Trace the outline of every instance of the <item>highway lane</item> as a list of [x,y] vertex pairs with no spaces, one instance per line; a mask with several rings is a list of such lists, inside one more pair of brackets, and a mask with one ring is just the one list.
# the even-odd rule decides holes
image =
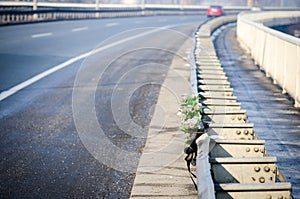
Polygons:
[[[54,66],[95,49],[99,50],[91,55],[79,60],[8,97],[0,102],[0,129],[1,171],[0,194],[1,198],[31,197],[36,198],[72,198],[76,197],[111,198],[128,198],[131,188],[140,152],[145,142],[145,137],[159,90],[172,59],[182,44],[189,39],[195,29],[206,17],[200,16],[169,16],[167,17],[146,17],[93,20],[69,21],[2,27],[0,29],[0,64],[1,69],[0,80],[1,91],[6,90]],[[125,157],[127,152],[133,156]],[[163,30],[152,27],[164,27]],[[110,141],[103,144],[103,140]],[[116,148],[109,148],[112,144]]]
[[[201,21],[204,17],[186,16],[180,16],[178,17],[163,17],[163,21],[160,17],[144,17],[115,19],[95,20],[70,21],[62,22],[35,24],[31,24],[15,26],[2,27],[0,30],[0,42],[1,40],[0,51],[1,68],[0,79],[0,93],[50,68],[79,55],[90,51],[101,44],[105,45],[105,41],[111,37],[113,41],[113,36],[127,31],[145,27],[162,27],[170,24],[187,23],[195,21]],[[32,38],[33,35],[43,35],[45,36]],[[44,35],[47,33],[53,33],[50,35]]]
[[[178,18],[170,17],[165,17],[165,20],[159,20],[159,17],[147,17],[131,19],[132,18],[116,19],[71,21],[63,22],[36,24],[31,24],[15,26],[4,27],[0,29],[0,40],[1,44],[0,49],[0,53],[1,65],[5,65],[6,73],[1,73],[1,75],[11,75],[12,78],[4,78],[0,75],[0,91],[4,90],[21,81],[59,63],[60,63],[67,58],[73,57],[91,50],[102,42],[114,35],[115,35],[127,30],[146,27],[158,27],[176,23],[184,23],[193,20],[198,20],[194,17],[185,17],[183,16]],[[21,73],[21,77],[13,78],[13,74]],[[13,62],[22,60],[22,64]],[[23,73],[24,68],[26,68],[26,74]],[[30,70],[32,66],[35,70]],[[19,79],[19,81],[11,81],[13,80]]]

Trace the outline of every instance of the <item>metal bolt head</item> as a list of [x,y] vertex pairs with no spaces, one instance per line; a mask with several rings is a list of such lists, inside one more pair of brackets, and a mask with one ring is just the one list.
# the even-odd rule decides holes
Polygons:
[[239,131],[238,129],[236,132],[237,135],[240,135],[241,133],[240,129]]
[[255,147],[254,150],[255,152],[259,152],[259,148],[257,147]]
[[238,116],[238,120],[242,120],[242,116]]
[[270,171],[270,167],[269,166],[265,166],[264,168],[265,172],[269,172]]
[[280,195],[279,194],[278,199],[283,199],[283,197],[284,196]]
[[257,172],[261,171],[260,170],[260,167],[256,167],[253,169]]
[[250,132],[248,130],[244,130],[244,134],[246,135]]
[[235,116],[233,116],[232,115],[231,120],[235,120]]
[[265,182],[265,178],[264,177],[260,177],[259,180],[260,183],[264,183]]
[[267,199],[272,199],[272,196],[271,195],[267,195],[266,198]]
[[246,147],[246,152],[250,152],[250,148],[248,147]]

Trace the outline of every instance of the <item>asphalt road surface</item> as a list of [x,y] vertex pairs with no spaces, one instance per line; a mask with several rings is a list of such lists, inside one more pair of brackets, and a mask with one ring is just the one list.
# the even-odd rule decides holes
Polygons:
[[205,20],[205,16],[155,16],[151,17],[118,18],[97,20],[64,21],[0,27],[0,100],[0,198],[128,198],[130,193],[140,153],[144,145],[147,130],[160,88],[172,59],[182,44],[191,37],[194,30]]

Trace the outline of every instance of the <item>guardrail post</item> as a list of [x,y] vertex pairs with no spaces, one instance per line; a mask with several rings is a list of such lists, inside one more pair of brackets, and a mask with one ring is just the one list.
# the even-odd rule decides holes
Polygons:
[[95,17],[98,18],[100,17],[99,9],[100,3],[99,5],[99,0],[96,0],[95,7],[96,10]]
[[[38,0],[33,0],[33,11],[36,11],[37,9],[38,4],[37,6],[38,3]],[[35,20],[38,19],[38,15],[35,13],[33,16],[34,21]]]
[[288,54],[286,47],[287,49],[286,44],[287,43],[284,43],[284,47],[282,48],[284,48],[284,52],[283,57],[284,63],[283,67],[284,67],[283,77],[282,90],[282,94],[286,94],[287,93],[286,89],[286,85],[287,77],[286,79],[287,67],[287,52]]
[[197,178],[198,198],[201,199],[215,199],[214,183],[213,183],[210,170],[209,155],[208,157],[209,149],[210,137],[205,133],[204,132],[196,141],[198,149],[197,148],[196,168]]
[[141,15],[144,16],[145,14],[145,0],[141,0]]
[[294,106],[296,107],[300,107],[300,46],[297,46],[297,55],[296,59],[297,67],[296,71],[297,69],[296,82],[296,91],[295,102]]
[[[274,50],[273,67],[274,69],[273,74],[274,72],[273,77],[273,84],[278,84],[277,80],[278,78],[278,71],[280,67],[280,62],[279,64],[277,57],[278,59],[279,53],[277,53],[281,50],[279,50],[280,48],[279,44],[280,46],[280,44],[278,40],[275,40],[274,43],[275,47]],[[265,32],[264,34],[266,34]]]

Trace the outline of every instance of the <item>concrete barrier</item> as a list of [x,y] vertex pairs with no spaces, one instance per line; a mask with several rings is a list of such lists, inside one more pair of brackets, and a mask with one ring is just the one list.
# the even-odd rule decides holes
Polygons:
[[300,21],[300,11],[277,11],[275,12],[247,13],[242,13],[238,16],[237,29],[237,36],[240,43],[251,55],[260,68],[266,72],[266,76],[272,78],[274,83],[279,85],[282,89],[284,93],[288,93],[295,101],[294,107],[300,107],[300,39],[269,28],[265,25],[273,25],[278,24],[278,25],[295,23]]

